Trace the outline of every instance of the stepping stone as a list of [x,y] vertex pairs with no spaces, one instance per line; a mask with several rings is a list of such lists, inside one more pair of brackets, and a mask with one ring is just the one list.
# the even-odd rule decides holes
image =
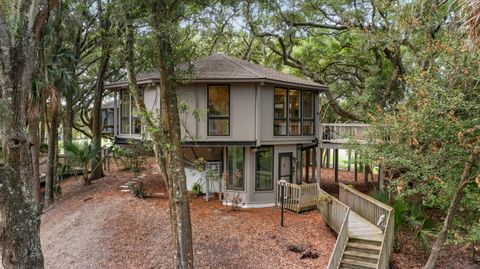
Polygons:
[[127,189],[130,187],[126,185],[122,185],[121,187],[120,185],[120,189]]
[[122,189],[121,192],[130,192],[130,190]]

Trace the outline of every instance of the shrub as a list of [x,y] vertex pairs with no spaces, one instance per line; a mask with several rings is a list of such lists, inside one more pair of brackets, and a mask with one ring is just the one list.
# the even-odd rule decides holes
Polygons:
[[113,150],[115,154],[116,158],[122,167],[135,173],[138,173],[147,162],[147,157],[149,152],[147,148],[142,145],[132,143],[127,145],[119,146],[115,146]]
[[96,151],[93,145],[89,143],[70,143],[65,145],[65,151],[68,157],[70,162],[79,166],[82,171],[82,177],[85,185],[89,185],[91,181],[89,175],[89,169],[91,165],[91,161],[96,158]]
[[192,193],[196,196],[198,196],[202,194],[202,187],[200,183],[201,179],[199,180],[192,185]]
[[142,199],[146,197],[146,195],[143,182],[141,181],[136,181],[130,185],[130,190],[133,195],[138,198]]

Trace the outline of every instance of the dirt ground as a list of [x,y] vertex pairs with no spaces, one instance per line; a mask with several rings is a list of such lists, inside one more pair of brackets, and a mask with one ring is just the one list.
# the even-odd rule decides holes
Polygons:
[[[132,176],[129,172],[119,172],[96,181],[90,187],[82,187],[79,181],[72,178],[63,183],[63,197],[42,215],[41,235],[46,267],[51,269],[62,268],[80,269],[95,268],[171,268],[172,260],[171,237],[168,210],[168,202],[166,197],[139,199],[128,193],[121,193],[118,188]],[[217,200],[208,202],[200,198],[191,198],[191,214],[196,268],[325,268],[335,242],[335,237],[317,212],[310,212],[303,214],[286,213],[285,228],[279,225],[280,214],[278,209],[243,209],[239,211],[230,211]],[[165,191],[163,182],[158,175],[148,175],[145,180],[147,192],[157,196]],[[286,250],[289,244],[306,246],[319,253],[319,259],[300,259],[300,254]]]

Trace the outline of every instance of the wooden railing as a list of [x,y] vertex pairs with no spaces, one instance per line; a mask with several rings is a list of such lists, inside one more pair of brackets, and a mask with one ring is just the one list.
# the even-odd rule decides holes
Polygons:
[[[300,185],[291,183],[285,183],[285,197],[286,195],[285,204],[285,209],[293,211],[298,213],[305,211],[315,209],[316,207],[318,195],[318,185],[315,183],[308,184],[306,183]],[[281,199],[281,186],[279,186],[277,201],[280,203]]]
[[380,202],[373,198],[339,182],[339,199],[348,206],[353,211],[373,224],[378,226],[383,231],[383,235],[379,260],[376,268],[388,268],[389,260],[393,245],[394,237],[394,223],[393,208]]
[[329,143],[348,143],[354,141],[360,143],[364,143],[367,139],[366,135],[366,131],[369,126],[368,124],[350,124],[346,123],[342,124],[330,123],[325,123],[321,124],[320,123],[322,141]]
[[348,241],[348,221],[350,210],[350,208],[339,200],[324,191],[317,185],[319,194],[322,198],[323,202],[319,204],[319,210],[322,215],[324,220],[337,234],[337,239],[327,268],[331,269],[335,269],[339,267],[342,256]]

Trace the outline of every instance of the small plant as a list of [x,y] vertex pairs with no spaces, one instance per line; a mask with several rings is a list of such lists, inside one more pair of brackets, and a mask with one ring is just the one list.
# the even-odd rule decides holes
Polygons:
[[133,195],[138,198],[142,199],[146,197],[146,195],[144,187],[144,183],[141,181],[136,181],[130,185],[130,190]]
[[[88,185],[92,182],[89,176],[89,172],[92,160],[96,158],[96,151],[93,145],[88,143],[70,143],[65,145],[65,151],[69,158],[70,162],[74,163],[80,167],[82,174],[82,178],[84,182],[84,185]],[[92,172],[97,167],[92,167]]]
[[232,211],[236,211],[240,210],[244,203],[243,204],[243,199],[241,198],[240,193],[234,192],[232,193],[231,194],[231,199],[228,199],[227,201],[229,204],[231,212]]
[[202,187],[200,183],[201,181],[201,179],[200,179],[192,185],[192,193],[197,197],[201,195],[202,193]]

